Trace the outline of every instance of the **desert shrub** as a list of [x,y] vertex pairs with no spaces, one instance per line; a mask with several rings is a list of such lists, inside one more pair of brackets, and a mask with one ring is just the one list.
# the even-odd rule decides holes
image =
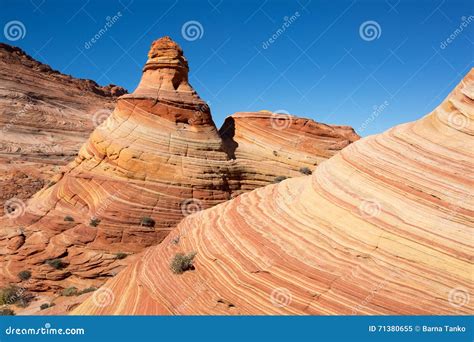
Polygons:
[[278,156],[278,152],[274,150],[273,153],[274,156]]
[[115,258],[118,259],[123,259],[127,257],[128,256],[127,254],[122,252],[119,252],[115,254]]
[[48,259],[50,260],[46,260],[45,263],[52,267],[56,269],[61,269],[65,267],[65,263],[60,259]]
[[299,172],[305,175],[311,175],[312,173],[312,171],[307,167],[303,167],[299,169]]
[[25,281],[31,278],[31,272],[27,270],[24,270],[18,273],[18,277],[23,281]]
[[273,183],[278,183],[288,178],[285,176],[278,176],[274,179]]
[[74,218],[71,216],[68,215],[64,217],[64,221],[70,222],[74,222]]
[[62,290],[61,295],[66,296],[73,296],[78,294],[78,289],[75,287],[69,287]]
[[97,218],[91,218],[89,224],[89,225],[93,227],[97,227],[100,224],[101,220]]
[[152,218],[148,217],[142,217],[140,223],[140,225],[146,227],[150,227],[150,228],[155,226],[155,222]]
[[98,289],[94,287],[89,287],[87,288],[86,288],[78,292],[77,295],[81,295],[87,293],[92,292]]
[[196,257],[197,252],[192,252],[188,254],[187,255],[183,253],[177,253],[173,258],[170,267],[173,272],[177,274],[181,274],[185,272],[186,271],[194,269],[194,265],[193,264],[195,255]]
[[42,304],[41,303],[40,310],[44,310],[50,307],[50,305],[46,303]]
[[6,305],[15,304],[18,300],[21,295],[21,289],[16,286],[10,285],[10,286],[0,289],[0,305]]
[[27,307],[32,300],[33,300],[33,296],[25,291],[25,289],[12,285],[4,288],[0,290],[0,305],[8,305],[15,304],[21,307]]
[[0,309],[0,316],[11,316],[15,315],[14,311],[13,310],[8,308],[3,308],[5,309]]

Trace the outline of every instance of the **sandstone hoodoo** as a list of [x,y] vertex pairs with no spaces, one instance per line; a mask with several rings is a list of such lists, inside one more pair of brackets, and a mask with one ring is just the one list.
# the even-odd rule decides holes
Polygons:
[[[93,131],[73,162],[51,179],[51,186],[43,189],[30,200],[27,207],[11,211],[9,218],[0,222],[4,228],[0,233],[1,271],[0,283],[18,281],[17,273],[24,269],[32,270],[28,286],[31,290],[45,290],[73,286],[79,288],[99,285],[110,276],[114,275],[134,257],[117,258],[118,254],[138,252],[149,246],[160,243],[183,217],[226,201],[242,192],[274,182],[277,177],[283,178],[308,173],[319,161],[332,155],[358,137],[352,129],[321,125],[321,137],[304,129],[289,129],[285,132],[273,133],[262,121],[260,130],[252,130],[238,123],[233,134],[225,134],[224,142],[212,119],[209,107],[197,94],[188,82],[188,64],[180,47],[167,36],[152,43],[140,83],[134,92],[120,97],[111,116]],[[272,146],[260,146],[255,149],[247,139],[256,139]],[[295,141],[300,134],[304,143],[300,146],[285,146],[290,141]],[[241,145],[232,152],[242,159],[235,159],[229,152],[229,144]],[[265,120],[270,121],[272,115],[267,113]],[[259,134],[275,136],[263,138]],[[306,120],[307,128],[313,125]],[[316,156],[310,156],[317,150]]]
[[101,87],[91,80],[78,79],[62,74],[35,60],[20,49],[0,42],[0,209],[0,217],[4,214],[3,206],[5,202],[13,198],[25,200],[47,184],[47,180],[57,171],[59,167],[74,159],[79,149],[95,127],[99,124],[98,120],[110,114],[114,107],[116,98],[126,92],[123,88],[111,85],[106,87]]
[[[74,314],[406,314],[472,314],[474,306],[468,295],[473,293],[472,272],[474,206],[472,199],[474,147],[474,70],[473,69],[436,110],[417,121],[397,126],[383,133],[359,140],[317,167],[312,176],[291,179],[244,194],[232,200],[184,219],[160,245],[149,248],[132,264],[102,287],[115,298],[106,306],[97,306],[90,298],[75,310]],[[193,253],[192,268],[178,275],[169,268],[176,255]]]

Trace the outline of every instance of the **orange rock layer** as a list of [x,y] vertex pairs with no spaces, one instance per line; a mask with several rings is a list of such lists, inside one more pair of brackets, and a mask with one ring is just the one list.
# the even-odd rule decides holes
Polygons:
[[[474,149],[474,69],[461,83],[435,111],[417,121],[397,126],[384,133],[359,140],[317,167],[312,176],[291,179],[244,194],[232,200],[188,217],[159,245],[146,250],[139,259],[102,287],[100,291],[108,293],[109,301],[104,305],[88,298],[73,314],[172,314],[324,314],[473,314],[474,304],[468,299],[472,293],[474,207],[472,198]],[[170,269],[170,261],[179,252],[184,253],[196,252],[193,269],[176,275]]]
[[[54,185],[41,191],[30,200],[27,208],[17,208],[9,213],[14,219],[0,222],[5,228],[0,233],[1,272],[0,283],[18,281],[18,271],[29,270],[33,273],[28,285],[31,290],[44,290],[70,286],[83,287],[100,285],[107,278],[115,275],[129,259],[116,259],[117,252],[134,253],[161,242],[183,217],[226,201],[242,192],[273,182],[276,177],[301,175],[299,168],[307,166],[312,167],[358,138],[352,129],[317,124],[309,120],[292,118],[293,123],[288,128],[274,133],[268,124],[275,115],[271,113],[257,114],[258,122],[252,122],[256,129],[247,128],[245,118],[236,117],[236,130],[234,135],[227,134],[225,144],[213,122],[208,105],[200,98],[188,83],[188,65],[180,47],[166,36],[153,43],[139,86],[134,92],[120,97],[112,115],[95,130],[81,149],[75,161],[68,165],[66,170],[52,179]],[[236,159],[228,154],[227,143],[240,145],[234,153],[242,159]],[[61,259],[62,267],[55,268],[46,263],[52,259]],[[265,142],[255,149],[247,139]],[[300,139],[300,145],[286,145]]]

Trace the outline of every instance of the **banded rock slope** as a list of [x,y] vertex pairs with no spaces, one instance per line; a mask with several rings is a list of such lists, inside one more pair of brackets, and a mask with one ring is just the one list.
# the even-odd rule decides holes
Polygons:
[[294,177],[310,173],[318,164],[332,156],[351,143],[360,138],[351,127],[331,125],[316,122],[310,119],[302,118],[287,114],[274,113],[266,111],[258,112],[238,112],[227,118],[219,131],[224,143],[224,147],[231,159],[235,161],[233,165],[233,174],[238,176],[240,180],[240,188],[241,192],[252,190],[258,187],[264,186],[274,181],[276,177]]
[[50,177],[58,171],[58,167],[74,159],[81,146],[97,124],[93,120],[109,115],[114,106],[115,98],[127,92],[123,88],[112,85],[100,87],[93,81],[74,78],[51,69],[48,65],[37,61],[18,48],[0,42],[0,207],[0,216],[4,214],[3,208],[5,201],[15,198],[25,200],[42,188]]
[[[40,191],[29,202],[27,207],[12,211],[13,220],[0,221],[5,228],[0,233],[1,272],[0,283],[15,282],[19,270],[31,270],[32,276],[28,283],[29,289],[39,291],[71,286],[81,288],[100,285],[109,277],[114,276],[131,258],[117,259],[116,252],[137,253],[147,247],[161,242],[182,218],[192,213],[221,203],[240,193],[274,181],[277,176],[302,175],[295,169],[299,159],[302,166],[317,162],[324,156],[329,156],[358,137],[351,128],[321,125],[321,132],[330,132],[330,136],[323,138],[296,127],[277,139],[268,141],[276,150],[280,141],[290,141],[299,137],[309,145],[314,142],[316,147],[295,155],[285,171],[282,166],[286,162],[274,160],[280,168],[272,171],[266,155],[259,155],[260,150],[252,150],[242,142],[242,151],[247,156],[243,163],[231,157],[212,119],[209,107],[197,94],[188,82],[188,64],[180,47],[167,36],[152,43],[140,83],[134,93],[121,96],[112,115],[92,133],[74,161],[52,179],[55,185]],[[247,136],[244,128],[226,136],[226,142],[240,143],[240,136]],[[258,134],[270,134],[266,126],[261,132],[248,133],[258,140]],[[264,174],[259,182],[252,181],[259,172]],[[248,163],[253,163],[253,169],[245,170]],[[294,146],[286,154],[292,153],[299,148]],[[52,265],[49,260],[61,260]],[[267,122],[272,116],[267,113]],[[261,151],[270,151],[268,146]]]
[[[472,314],[474,305],[468,295],[473,293],[472,268],[474,217],[473,213],[474,109],[474,69],[437,109],[420,120],[397,126],[383,133],[359,140],[317,167],[312,176],[294,178],[244,194],[233,200],[185,218],[160,245],[149,248],[136,261],[102,287],[113,299],[104,306],[98,306],[91,300],[86,300],[73,314],[396,314]],[[196,252],[193,269],[176,275],[170,269],[170,262],[176,254]]]

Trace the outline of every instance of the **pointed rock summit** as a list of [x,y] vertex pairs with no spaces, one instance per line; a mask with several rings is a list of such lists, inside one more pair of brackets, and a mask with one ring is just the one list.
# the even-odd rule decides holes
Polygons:
[[143,70],[142,78],[136,90],[131,94],[122,97],[142,107],[151,113],[176,123],[199,125],[208,125],[215,126],[212,120],[209,107],[198,95],[189,83],[188,78],[189,67],[186,59],[180,46],[169,37],[163,37],[153,42],[150,50],[148,54],[148,59]]

